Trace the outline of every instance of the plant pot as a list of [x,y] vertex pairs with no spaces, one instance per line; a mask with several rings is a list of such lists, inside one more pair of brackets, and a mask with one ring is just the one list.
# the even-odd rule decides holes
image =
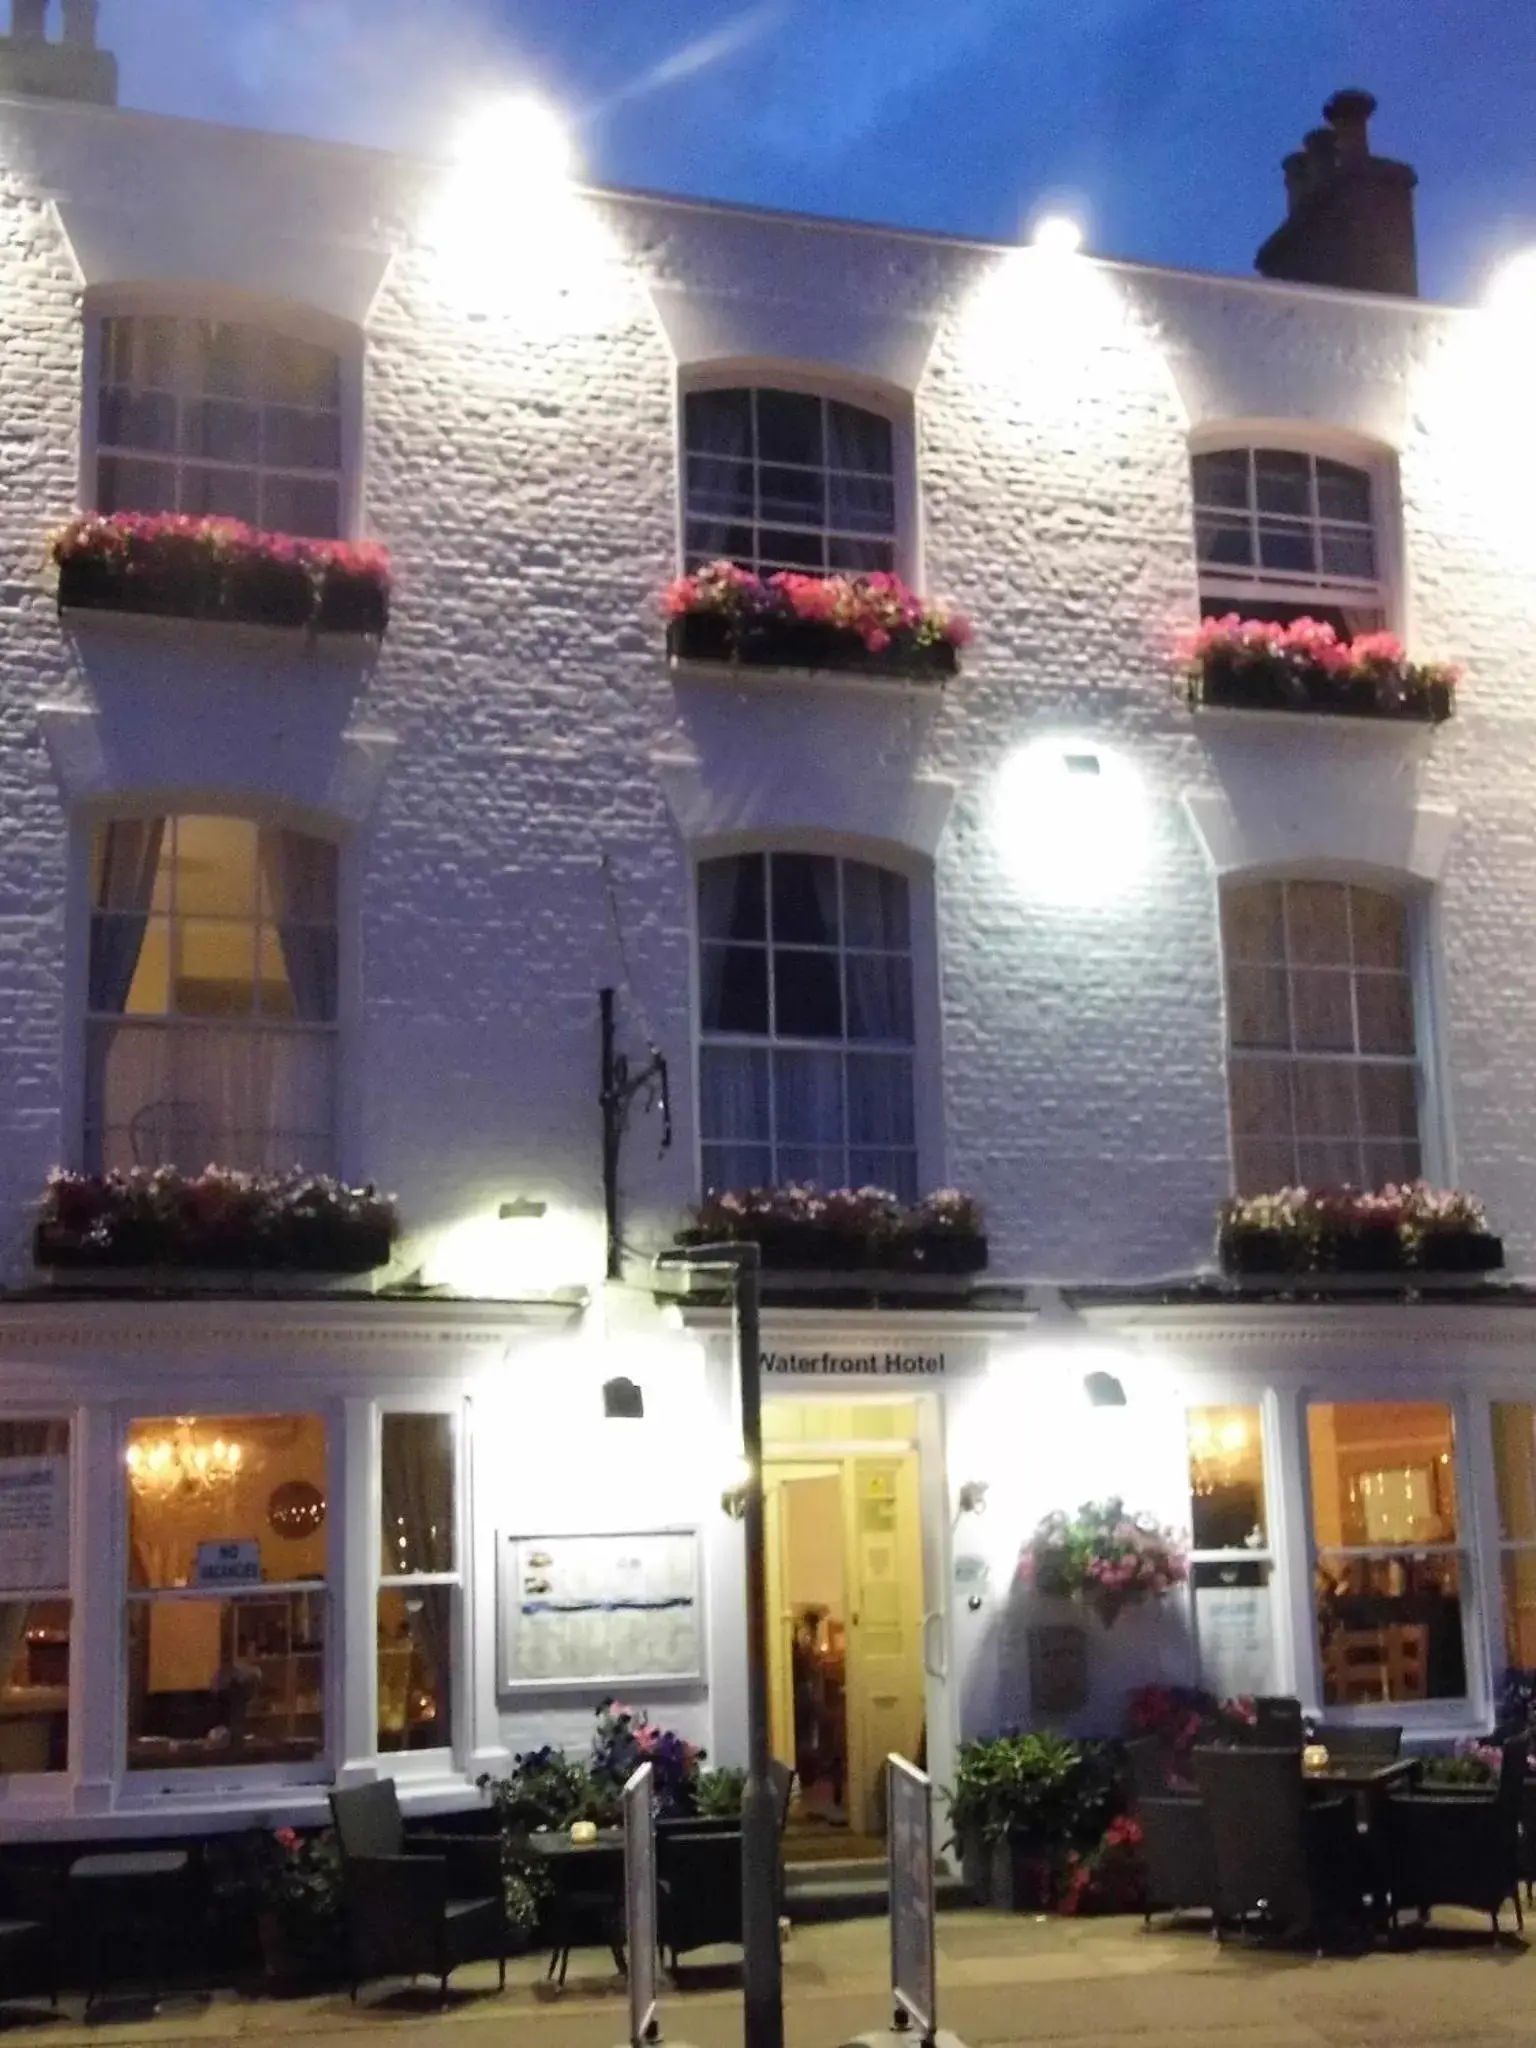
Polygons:
[[1452,715],[1452,694],[1447,685],[1404,682],[1399,689],[1389,675],[1375,683],[1342,679],[1325,669],[1261,657],[1240,660],[1217,654],[1208,657],[1190,690],[1194,702],[1226,708],[1309,713],[1314,715],[1380,718],[1439,723]]
[[[761,1268],[766,1271],[843,1272],[864,1270],[876,1262],[871,1241],[814,1222],[759,1222],[738,1230],[739,1238],[758,1244]],[[679,1232],[675,1241],[682,1246],[706,1241],[704,1235],[696,1230]]]
[[212,1233],[202,1238],[179,1235],[170,1228],[130,1219],[114,1219],[104,1240],[83,1241],[76,1233],[43,1222],[36,1226],[32,1253],[37,1267],[84,1271],[134,1269],[224,1271],[285,1271],[314,1274],[361,1274],[388,1263],[393,1248],[388,1228],[372,1225],[340,1225],[326,1220],[292,1226],[280,1237],[241,1237]]
[[1417,1264],[1421,1270],[1433,1273],[1473,1273],[1499,1270],[1504,1265],[1504,1248],[1502,1239],[1490,1233],[1471,1231],[1427,1232],[1419,1247]]
[[308,570],[302,563],[267,560],[255,557],[233,562],[227,571],[223,593],[225,614],[233,621],[301,629],[309,624],[315,609],[315,591]]
[[1221,1231],[1218,1246],[1220,1262],[1224,1271],[1236,1275],[1282,1275],[1304,1270],[1308,1263],[1305,1245],[1291,1233],[1241,1225],[1226,1225]]
[[936,1227],[898,1235],[882,1244],[879,1263],[885,1270],[955,1276],[964,1276],[985,1270],[988,1262],[988,1240],[984,1234],[958,1231]]
[[949,641],[920,644],[910,635],[894,635],[888,647],[872,652],[855,632],[834,626],[791,618],[732,618],[721,612],[702,611],[684,614],[668,623],[667,650],[673,660],[732,664],[749,667],[779,667],[939,682],[958,673],[958,651]]
[[390,598],[388,588],[373,577],[351,575],[335,570],[328,570],[322,580],[316,624],[318,631],[382,638],[388,627]]
[[1106,1631],[1114,1626],[1115,1622],[1126,1609],[1139,1605],[1146,1596],[1136,1590],[1101,1587],[1085,1587],[1080,1596],[1085,1607],[1095,1614]]
[[1315,1264],[1318,1270],[1355,1274],[1392,1273],[1402,1271],[1408,1262],[1407,1250],[1395,1223],[1326,1232],[1319,1239]]

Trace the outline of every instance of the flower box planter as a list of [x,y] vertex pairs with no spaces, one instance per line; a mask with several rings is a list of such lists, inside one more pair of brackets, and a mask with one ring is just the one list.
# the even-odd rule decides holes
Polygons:
[[388,1264],[399,1225],[393,1203],[370,1189],[349,1189],[323,1176],[242,1174],[211,1168],[194,1177],[167,1168],[92,1176],[57,1173],[51,1176],[34,1233],[34,1259],[39,1267],[65,1273],[167,1276],[172,1273],[355,1275]]
[[1451,717],[1454,708],[1452,688],[1444,681],[1399,680],[1385,676],[1372,681],[1341,677],[1321,667],[1302,665],[1281,659],[1237,659],[1211,655],[1188,684],[1191,705],[1254,711],[1289,712],[1438,724]]
[[985,1271],[988,1263],[988,1238],[982,1233],[929,1228],[906,1232],[877,1246],[875,1263],[881,1270],[906,1274],[930,1274],[960,1277]]
[[667,627],[667,650],[672,661],[757,668],[780,668],[939,683],[959,673],[958,649],[948,641],[923,642],[895,636],[888,647],[872,652],[855,631],[791,618],[734,617],[722,612],[698,611],[672,619]]
[[1432,1232],[1411,1248],[1395,1230],[1371,1229],[1355,1235],[1334,1232],[1310,1241],[1278,1231],[1238,1228],[1222,1230],[1218,1247],[1222,1271],[1240,1277],[1413,1274],[1475,1274],[1497,1271],[1505,1262],[1502,1239],[1485,1231]]
[[125,514],[77,519],[53,537],[50,552],[58,570],[57,600],[60,611],[113,612],[263,626],[295,631],[382,638],[389,621],[390,584],[387,557],[377,546],[269,535],[232,520]]

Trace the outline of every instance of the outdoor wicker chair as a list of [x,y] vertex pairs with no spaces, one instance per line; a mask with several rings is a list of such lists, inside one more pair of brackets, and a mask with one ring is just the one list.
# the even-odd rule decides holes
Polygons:
[[1522,1929],[1520,1820],[1530,1739],[1523,1735],[1504,1744],[1498,1783],[1482,1796],[1462,1791],[1452,1795],[1416,1791],[1391,1798],[1386,1805],[1387,1846],[1393,1914],[1414,1909],[1425,1922],[1436,1905],[1455,1905],[1488,1913],[1495,1938],[1500,1932],[1500,1912],[1506,1900],[1514,1903],[1517,1928]]
[[1316,1940],[1345,1923],[1362,1923],[1364,1884],[1353,1802],[1346,1798],[1319,1801],[1309,1793],[1293,1748],[1196,1749],[1193,1759],[1195,1778],[1208,1813],[1216,1880],[1215,1895],[1218,1936],[1224,1923],[1260,1924],[1283,1934],[1303,1935]]

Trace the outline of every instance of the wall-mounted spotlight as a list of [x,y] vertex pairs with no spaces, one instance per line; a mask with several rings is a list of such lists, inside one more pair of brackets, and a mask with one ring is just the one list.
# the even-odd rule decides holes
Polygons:
[[502,1221],[524,1221],[542,1219],[546,1214],[548,1205],[543,1199],[520,1197],[501,1202],[497,1217]]
[[606,1419],[644,1419],[643,1389],[633,1380],[620,1375],[605,1382],[602,1389],[604,1414]]
[[1109,1371],[1095,1370],[1084,1375],[1083,1386],[1089,1405],[1095,1409],[1108,1408],[1123,1408],[1128,1404],[1123,1382]]
[[730,1483],[723,1488],[720,1497],[721,1510],[732,1520],[740,1521],[745,1517],[747,1492],[750,1479],[750,1471],[745,1458],[739,1458],[733,1464]]
[[962,1514],[970,1513],[979,1515],[985,1513],[989,1482],[981,1479],[963,1482],[957,1494],[958,1511]]

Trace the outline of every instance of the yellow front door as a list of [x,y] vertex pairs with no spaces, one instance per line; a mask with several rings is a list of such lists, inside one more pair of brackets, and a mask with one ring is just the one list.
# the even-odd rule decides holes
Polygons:
[[847,1674],[847,1805],[849,1826],[857,1833],[877,1833],[883,1830],[883,1764],[892,1750],[915,1759],[923,1737],[924,1697],[921,1640],[923,1597],[917,1456],[905,1451],[891,1456],[859,1455],[843,1460],[845,1563],[848,1591]]

